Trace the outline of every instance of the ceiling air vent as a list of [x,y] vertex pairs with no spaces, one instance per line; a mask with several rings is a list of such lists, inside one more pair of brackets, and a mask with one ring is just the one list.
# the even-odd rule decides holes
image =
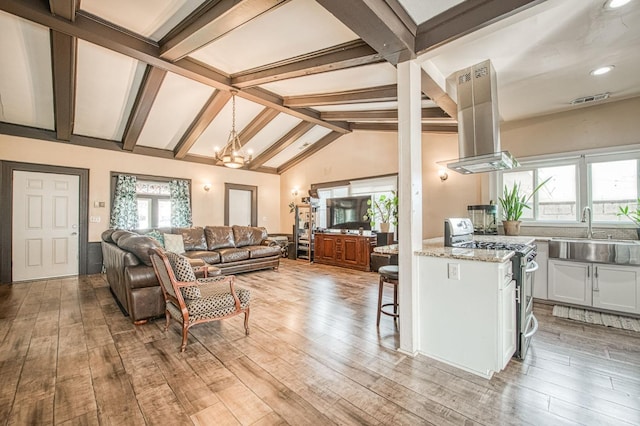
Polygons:
[[574,99],[569,103],[572,105],[579,105],[587,103],[605,100],[610,96],[610,92],[606,92],[604,93],[582,97]]

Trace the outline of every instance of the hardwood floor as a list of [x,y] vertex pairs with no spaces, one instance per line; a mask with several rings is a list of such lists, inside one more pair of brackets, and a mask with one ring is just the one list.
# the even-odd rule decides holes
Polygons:
[[551,306],[540,305],[534,310],[541,323],[526,363],[512,360],[506,369],[488,381],[422,356],[411,358],[394,351],[399,339],[391,318],[382,316],[380,331],[376,330],[377,274],[283,259],[280,270],[238,274],[238,283],[252,289],[251,336],[244,336],[241,316],[192,328],[186,353],[179,353],[180,331],[174,321],[168,333],[163,332],[163,318],[138,327],[121,314],[103,275],[95,275],[0,286],[0,421],[4,424],[170,424],[227,425],[318,424],[553,425],[576,424],[603,425],[640,424],[640,333],[584,324],[551,316]]

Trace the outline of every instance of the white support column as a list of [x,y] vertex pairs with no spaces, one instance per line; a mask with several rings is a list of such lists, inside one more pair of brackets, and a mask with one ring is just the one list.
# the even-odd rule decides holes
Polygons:
[[399,284],[400,326],[400,351],[415,356],[419,347],[419,313],[418,298],[419,284],[417,270],[417,259],[413,252],[422,248],[422,150],[421,117],[421,67],[416,61],[407,61],[397,65],[398,87],[398,119],[399,183],[398,193],[399,201],[399,222],[398,231],[400,280]]

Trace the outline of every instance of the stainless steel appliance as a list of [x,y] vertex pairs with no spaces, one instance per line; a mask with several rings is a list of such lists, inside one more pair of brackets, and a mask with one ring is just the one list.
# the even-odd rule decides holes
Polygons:
[[535,244],[528,245],[524,244],[517,244],[500,241],[478,241],[473,239],[473,225],[470,219],[464,218],[450,218],[445,220],[445,246],[454,247],[493,250],[504,250],[513,251],[512,261],[513,277],[516,283],[516,317],[517,347],[514,356],[519,359],[525,359],[531,339],[538,329],[538,322],[533,313],[533,288],[535,271],[539,268],[535,260],[537,253]]

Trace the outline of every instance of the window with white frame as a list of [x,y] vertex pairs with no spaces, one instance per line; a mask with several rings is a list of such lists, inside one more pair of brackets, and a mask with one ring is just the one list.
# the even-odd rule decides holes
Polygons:
[[515,182],[520,185],[522,194],[530,194],[535,187],[546,179],[551,178],[528,202],[530,209],[525,209],[521,219],[525,221],[538,222],[575,222],[579,220],[583,209],[587,206],[591,208],[594,222],[628,222],[626,219],[617,215],[620,207],[626,205],[635,210],[638,199],[640,152],[637,151],[623,154],[586,154],[578,158],[558,159],[531,162],[521,161],[522,167],[501,173],[500,188],[499,195],[503,193],[505,185],[510,189]]

